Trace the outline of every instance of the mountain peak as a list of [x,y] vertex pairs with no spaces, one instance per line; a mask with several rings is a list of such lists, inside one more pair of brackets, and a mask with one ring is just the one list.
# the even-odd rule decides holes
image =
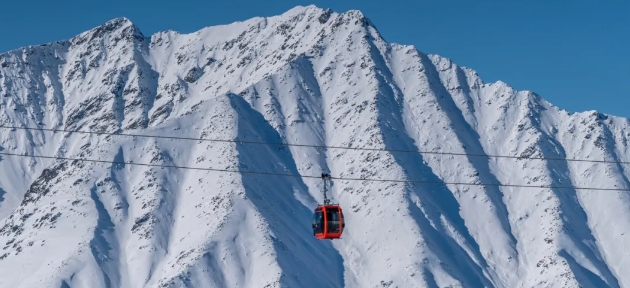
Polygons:
[[134,40],[141,41],[145,38],[140,29],[127,18],[125,17],[119,17],[110,20],[101,25],[91,29],[73,38],[72,43],[77,44],[83,43],[87,41],[92,41],[98,39],[102,39],[109,35],[116,35],[116,38],[123,38],[132,41]]
[[288,10],[284,13],[282,14],[288,14],[296,12],[313,11],[321,11],[326,10],[313,4],[309,4],[311,5],[302,6],[304,5],[298,5]]
[[123,16],[121,17],[114,18],[106,22],[104,25],[112,24],[113,25],[121,25],[125,26],[132,25],[134,24],[126,17]]
[[282,17],[293,17],[300,14],[316,14],[320,16],[316,19],[321,23],[325,23],[332,16],[336,15],[340,15],[342,18],[353,19],[364,21],[368,19],[360,10],[353,9],[345,12],[340,13],[329,8],[325,8],[319,7],[315,5],[308,5],[306,6],[296,6],[293,8],[280,15]]

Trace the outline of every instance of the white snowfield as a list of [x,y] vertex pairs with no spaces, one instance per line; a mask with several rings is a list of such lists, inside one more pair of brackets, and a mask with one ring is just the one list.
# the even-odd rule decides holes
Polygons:
[[[0,155],[0,287],[104,288],[179,287],[354,287],[630,287],[630,194],[624,191],[430,184],[415,182],[333,180],[330,197],[344,209],[347,225],[341,240],[316,241],[311,230],[312,210],[323,200],[321,179],[134,165],[147,164],[318,176],[327,171],[334,177],[447,182],[630,189],[630,172],[626,164],[319,148],[91,134],[0,128],[0,152],[26,156]],[[569,114],[528,91],[516,91],[503,82],[485,84],[475,72],[436,55],[423,54],[414,47],[388,43],[360,11],[339,13],[312,6],[295,8],[281,15],[206,28],[189,35],[167,30],[146,38],[132,22],[120,17],[66,41],[28,47],[0,54],[0,126],[127,133],[180,137],[473,154],[514,155],[522,157],[630,161],[630,120],[593,112]],[[31,155],[100,160],[96,162],[36,158]]]

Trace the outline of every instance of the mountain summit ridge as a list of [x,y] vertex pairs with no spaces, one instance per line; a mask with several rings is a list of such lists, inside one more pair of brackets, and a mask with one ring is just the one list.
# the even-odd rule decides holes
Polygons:
[[[0,164],[0,272],[0,287],[530,287],[630,287],[630,257],[619,252],[630,239],[630,195],[626,192],[557,187],[630,188],[630,173],[621,162],[630,162],[630,120],[594,112],[566,113],[530,91],[517,91],[504,82],[484,83],[477,73],[436,54],[424,54],[411,45],[389,44],[359,10],[338,13],[311,5],[297,7],[274,17],[258,17],[185,34],[166,30],[147,37],[127,17],[116,18],[65,41],[21,48],[0,54],[0,126],[90,131],[101,133],[133,132],[147,137],[0,128],[0,154]],[[328,197],[342,206],[347,224],[341,241],[316,241],[311,230],[311,210],[323,200],[321,179],[228,172],[237,171],[314,176],[327,172],[335,177]],[[247,144],[240,141],[305,144],[310,147]],[[211,141],[155,138],[152,134]],[[518,156],[518,158],[482,157],[478,154]],[[608,160],[613,163],[576,161],[570,159]],[[80,158],[96,162],[37,157]],[[517,185],[554,187],[550,188],[522,188]]]

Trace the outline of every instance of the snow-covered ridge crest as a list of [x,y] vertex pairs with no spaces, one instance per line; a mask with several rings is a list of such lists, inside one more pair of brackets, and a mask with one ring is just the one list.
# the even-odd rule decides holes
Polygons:
[[519,159],[301,147],[58,132],[0,128],[0,153],[100,160],[106,163],[0,155],[0,287],[476,287],[630,287],[630,259],[623,249],[630,240],[630,200],[627,192],[557,188],[530,188],[366,181],[334,180],[330,196],[344,208],[347,224],[343,239],[332,242],[315,240],[310,229],[311,211],[323,198],[319,179],[174,168],[184,167],[310,175],[326,171],[337,177],[379,179],[630,189],[629,174],[624,163],[630,161],[628,119],[601,114],[594,111],[569,114],[530,91],[517,91],[504,82],[484,83],[476,72],[438,55],[426,55],[412,46],[388,43],[367,17],[357,10],[340,13],[310,5],[296,7],[282,14],[209,27],[187,34],[167,30],[146,37],[128,18],[118,18],[64,41],[22,48],[0,54],[0,126],[29,127],[212,139],[297,143],[301,144],[530,157],[608,160],[614,163]]

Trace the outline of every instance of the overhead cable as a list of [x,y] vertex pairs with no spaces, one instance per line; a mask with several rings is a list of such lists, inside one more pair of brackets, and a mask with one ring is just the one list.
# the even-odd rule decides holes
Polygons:
[[[272,176],[294,177],[303,178],[321,178],[321,174],[317,176],[294,174],[278,173],[274,172],[252,171],[234,170],[211,168],[196,167],[172,165],[168,165],[119,161],[112,161],[92,159],[76,158],[49,156],[20,154],[14,153],[0,152],[0,155],[51,159],[71,161],[79,161],[100,163],[145,166],[163,168],[170,168],[209,171],[228,173],[253,174]],[[346,177],[337,177],[331,176],[330,179],[354,181],[389,182],[426,184],[433,185],[452,185],[475,186],[488,186],[503,187],[526,188],[555,189],[589,190],[602,191],[621,191],[630,192],[630,189],[616,188],[583,187],[565,186],[541,185],[502,184],[500,183],[478,183],[456,182],[431,181],[421,180],[389,179],[360,178]]]
[[383,152],[410,153],[444,155],[495,158],[504,158],[522,160],[537,160],[556,161],[579,162],[597,163],[620,164],[630,164],[630,162],[624,161],[599,160],[544,157],[519,156],[511,155],[497,155],[474,153],[444,152],[436,151],[423,151],[413,150],[391,149],[356,147],[333,146],[319,145],[300,144],[276,142],[269,142],[242,140],[218,139],[168,136],[122,133],[73,130],[42,128],[24,127],[0,126],[0,128],[15,130],[31,130],[70,133],[91,134],[114,136],[139,137],[150,138],[180,140],[205,141],[212,142],[237,143],[242,144],[267,145],[282,146],[305,147],[324,149],[334,149],[357,150]]

